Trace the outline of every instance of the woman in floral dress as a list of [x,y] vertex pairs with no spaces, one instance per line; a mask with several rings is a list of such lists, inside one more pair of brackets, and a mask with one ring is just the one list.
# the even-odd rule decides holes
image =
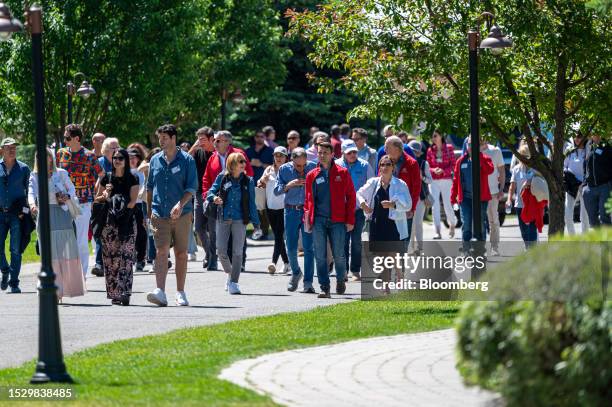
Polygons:
[[103,262],[105,273],[107,296],[116,305],[129,305],[133,281],[133,272],[132,268],[136,255],[135,245],[136,233],[136,225],[134,211],[138,196],[139,188],[139,181],[131,172],[129,168],[129,155],[125,149],[120,149],[112,156],[112,172],[99,179],[96,186],[96,202],[106,203],[106,223],[103,228],[101,234]]

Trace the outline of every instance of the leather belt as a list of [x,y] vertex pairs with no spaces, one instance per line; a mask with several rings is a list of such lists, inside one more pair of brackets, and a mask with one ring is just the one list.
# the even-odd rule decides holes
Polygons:
[[302,210],[303,210],[304,206],[305,205],[295,205],[285,204],[285,208],[287,209]]

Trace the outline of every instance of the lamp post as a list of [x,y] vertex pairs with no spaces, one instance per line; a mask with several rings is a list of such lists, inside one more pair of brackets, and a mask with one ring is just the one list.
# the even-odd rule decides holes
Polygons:
[[[42,8],[33,4],[25,13],[27,27],[31,35],[32,47],[32,67],[34,87],[34,105],[36,124],[36,135],[39,194],[39,242],[41,254],[41,270],[39,274],[40,287],[39,292],[39,354],[35,372],[30,382],[34,384],[52,382],[73,382],[67,371],[63,359],[57,302],[57,288],[51,262],[47,164],[46,137],[46,128],[44,106],[42,34]],[[18,20],[13,18],[9,9],[4,3],[0,3],[0,38],[6,40],[10,38],[12,34],[23,30],[23,26]]]
[[[503,35],[501,28],[496,24],[492,26],[491,25],[495,17],[492,13],[487,12],[483,12],[478,19],[477,28],[472,29],[468,32],[469,64],[470,106],[470,122],[472,169],[472,203],[473,237],[478,241],[483,241],[483,235],[480,196],[480,156],[479,115],[480,117],[479,104],[478,73],[478,49],[490,48],[493,54],[498,55],[503,52],[503,48],[512,47],[512,40]],[[486,19],[489,32],[488,37],[480,43],[479,27],[483,19]]]
[[73,123],[73,96],[78,95],[86,99],[92,94],[95,94],[95,90],[89,83],[83,73],[77,72],[73,78],[75,82],[77,82],[76,77],[82,76],[84,80],[83,81],[77,90],[72,80],[67,82],[66,87],[68,98],[67,111],[68,109],[68,123]]

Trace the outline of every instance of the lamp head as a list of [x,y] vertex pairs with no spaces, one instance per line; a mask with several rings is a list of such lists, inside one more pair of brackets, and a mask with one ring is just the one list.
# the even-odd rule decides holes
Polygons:
[[480,48],[489,48],[494,55],[498,55],[502,53],[504,48],[508,48],[513,46],[512,39],[504,35],[502,29],[495,23],[491,28],[488,36],[480,44]]
[[5,41],[10,39],[13,33],[22,31],[23,27],[22,23],[18,20],[12,17],[9,7],[4,3],[0,3],[0,41]]
[[96,94],[94,89],[87,81],[83,81],[76,93],[80,96],[86,99],[92,94]]

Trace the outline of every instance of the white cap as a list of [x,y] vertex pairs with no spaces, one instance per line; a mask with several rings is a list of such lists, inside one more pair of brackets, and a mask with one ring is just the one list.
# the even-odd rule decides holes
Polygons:
[[288,156],[288,153],[286,148],[282,146],[277,146],[274,150],[273,154],[277,154],[278,153],[282,154],[286,156]]
[[342,142],[341,149],[343,154],[346,153],[354,151],[358,151],[358,149],[355,143],[352,139],[347,139]]

